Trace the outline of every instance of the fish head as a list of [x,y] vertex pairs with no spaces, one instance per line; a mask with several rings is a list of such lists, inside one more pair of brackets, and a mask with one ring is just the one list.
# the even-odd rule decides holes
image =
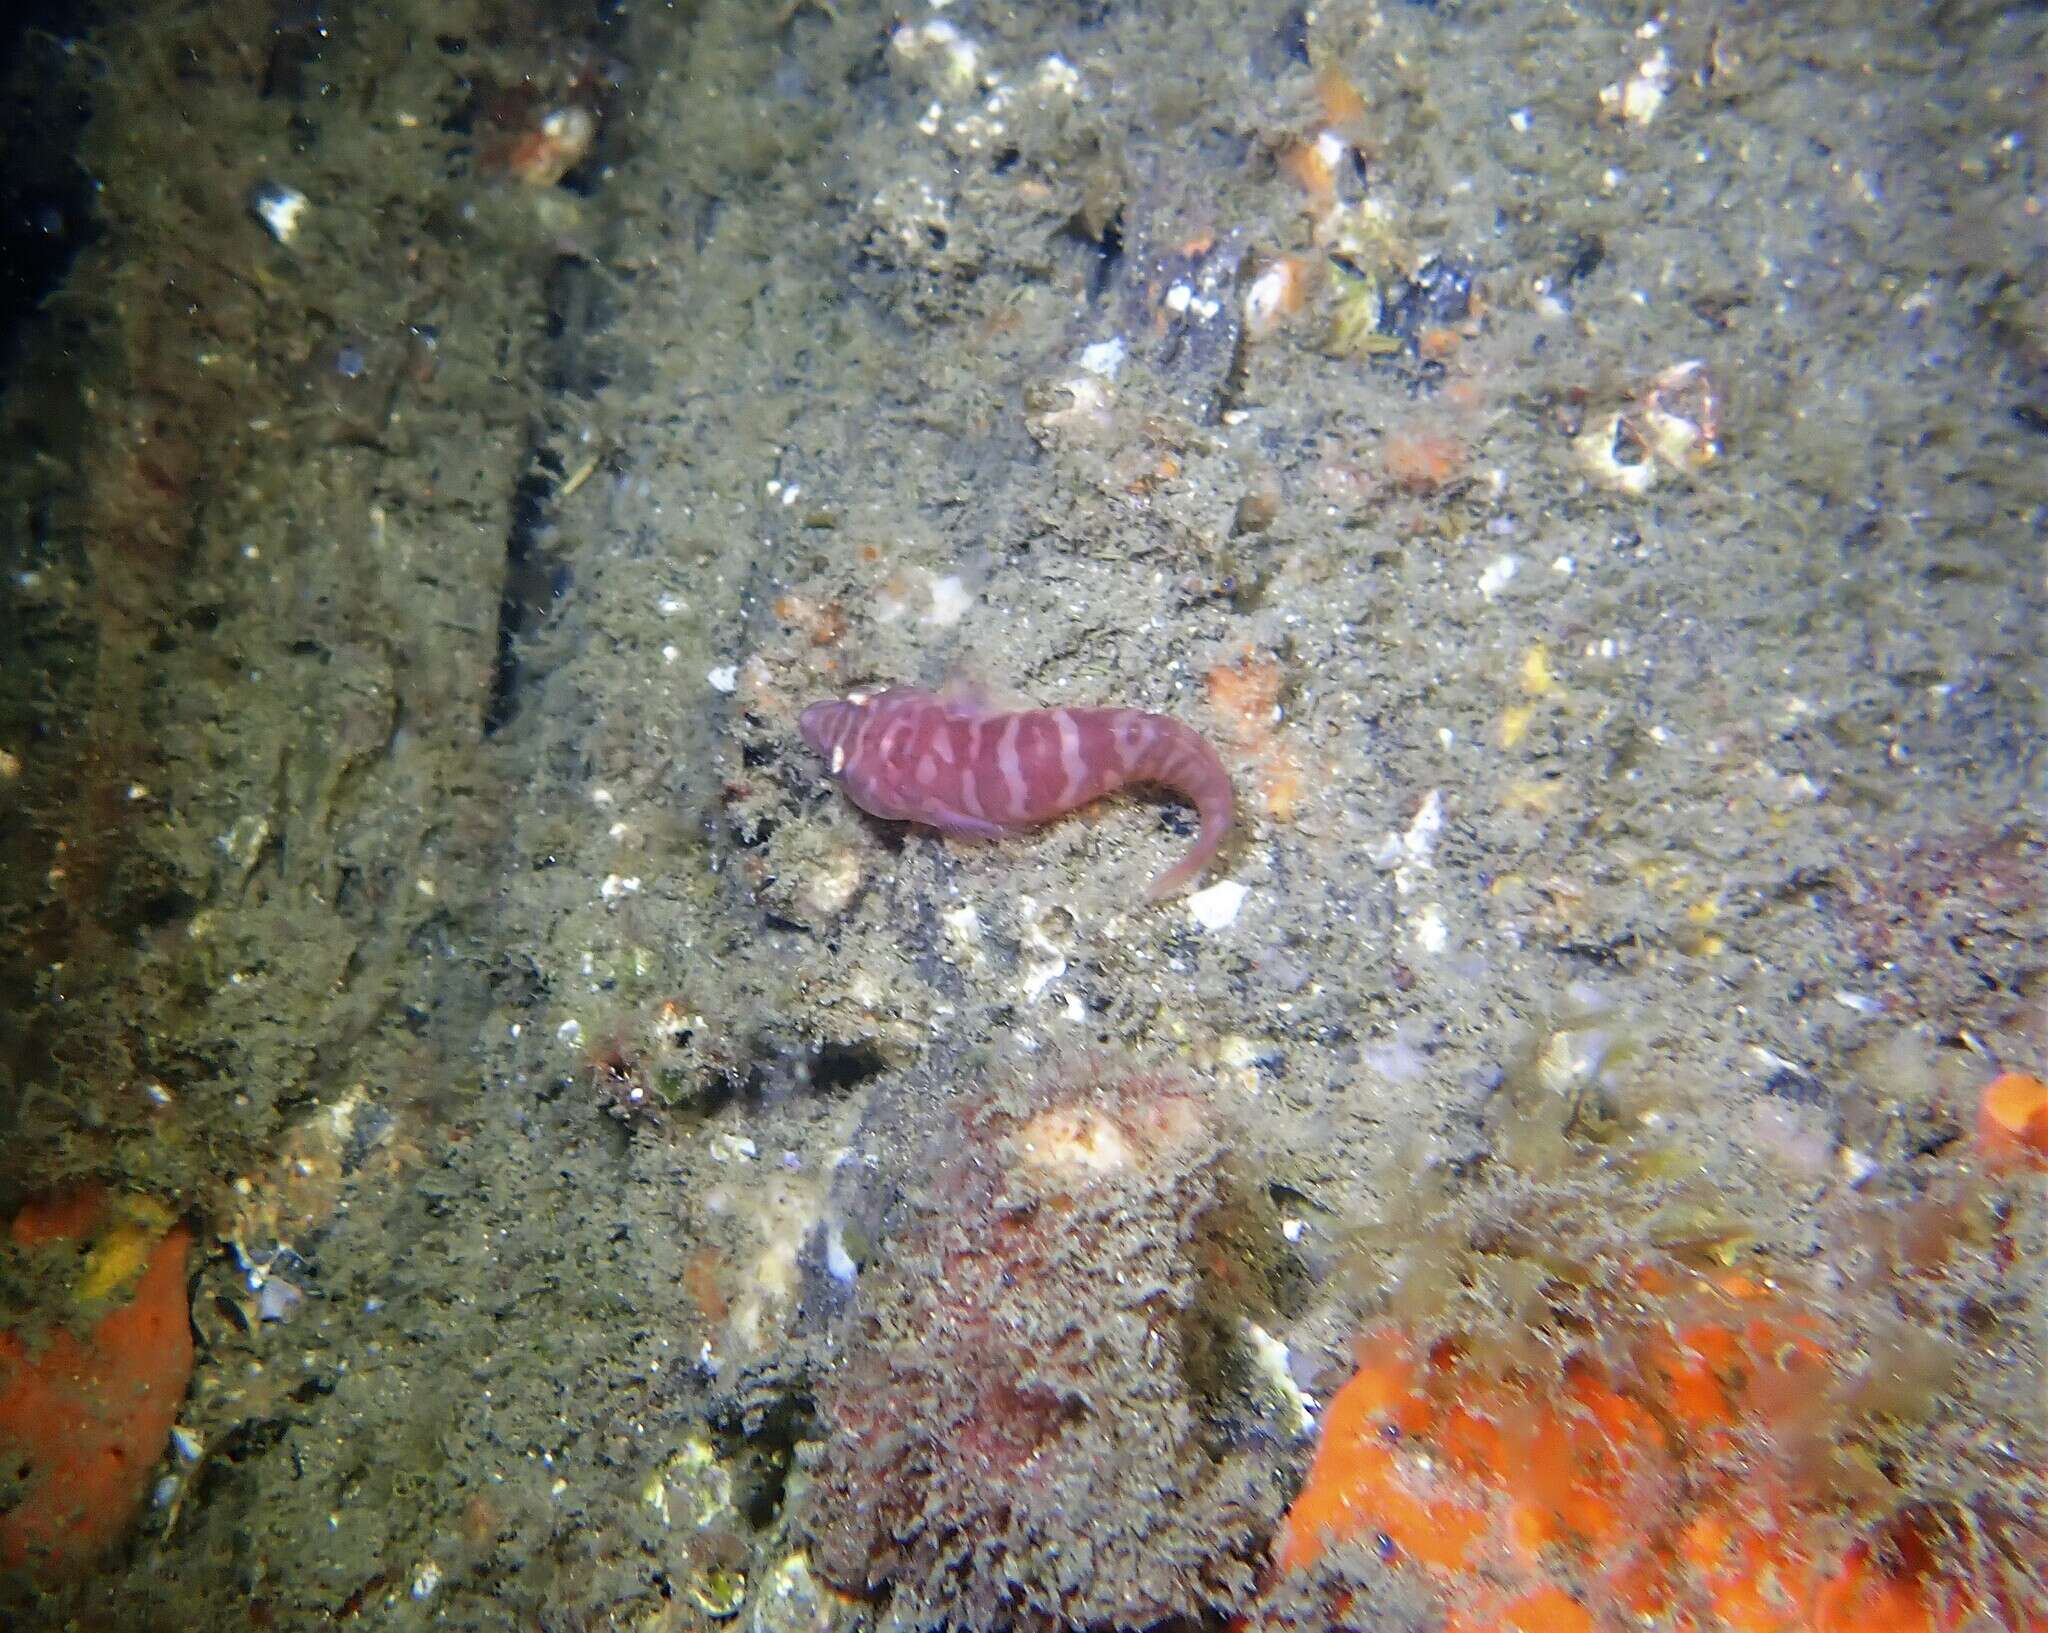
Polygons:
[[867,705],[867,699],[856,697],[848,700],[826,700],[811,704],[801,712],[798,722],[800,734],[812,750],[828,761],[835,776],[845,768],[845,746],[855,731],[860,714]]

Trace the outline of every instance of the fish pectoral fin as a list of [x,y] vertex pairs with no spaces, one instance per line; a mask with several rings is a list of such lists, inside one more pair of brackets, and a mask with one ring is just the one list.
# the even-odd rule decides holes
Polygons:
[[1005,831],[1001,826],[982,818],[972,816],[949,806],[937,805],[929,808],[921,819],[951,837],[991,840],[1001,837]]
[[998,689],[975,673],[956,671],[950,673],[933,695],[950,720],[977,720],[992,714],[1027,709],[1031,706],[1007,688]]
[[948,715],[955,718],[971,718],[990,712],[996,707],[991,690],[986,683],[974,675],[955,672],[950,674],[937,690],[935,696]]

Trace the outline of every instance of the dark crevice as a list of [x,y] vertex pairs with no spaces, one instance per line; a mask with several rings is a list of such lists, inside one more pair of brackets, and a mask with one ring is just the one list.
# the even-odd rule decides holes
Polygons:
[[22,338],[46,297],[62,283],[76,256],[102,234],[95,204],[97,185],[76,154],[91,109],[89,82],[105,69],[84,34],[100,18],[99,8],[50,0],[9,7],[0,26],[0,386],[5,386],[18,364]]
[[831,1093],[854,1087],[886,1071],[887,1063],[880,1050],[871,1044],[860,1042],[824,1042],[815,1048],[808,1063],[808,1075],[812,1088]]
[[1091,302],[1100,302],[1108,290],[1124,251],[1121,211],[1107,221],[1095,243],[1097,258],[1090,272],[1089,294]]
[[[319,7],[294,0],[282,0],[273,9],[270,44],[260,85],[260,95],[265,99],[281,98],[295,103],[305,98],[308,92],[309,70],[316,70],[330,37],[330,22]],[[321,88],[316,82],[314,88],[316,95]]]
[[1109,288],[1124,253],[1123,213],[1119,210],[1098,225],[1088,212],[1077,213],[1063,224],[1057,235],[1092,250],[1092,259],[1087,269],[1089,300],[1098,304]]
[[567,566],[545,543],[550,534],[555,478],[536,470],[523,477],[515,488],[506,548],[506,568],[501,595],[492,683],[484,714],[484,734],[493,736],[515,716],[524,677],[523,639],[541,622],[567,588]]

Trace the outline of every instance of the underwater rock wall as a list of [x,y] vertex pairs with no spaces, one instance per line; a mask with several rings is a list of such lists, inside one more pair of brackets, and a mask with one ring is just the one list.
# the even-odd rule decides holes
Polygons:
[[[1368,1323],[1483,1332],[1490,1353],[1589,1343],[1582,1294],[1628,1287],[1611,1231],[1651,1219],[1720,1270],[1857,1264],[1854,1300],[1892,1299],[1877,1223],[1954,1193],[1984,1080],[2041,1069],[2038,750],[2043,292],[2031,116],[2039,18],[1990,6],[1874,21],[1861,6],[1691,17],[1529,6],[924,8],[141,12],[53,60],[106,76],[86,150],[110,224],[56,307],[44,371],[9,406],[28,459],[11,471],[5,908],[9,1087],[0,1197],[97,1175],[194,1219],[194,1381],[127,1552],[34,1608],[113,1622],[674,1627],[1216,1624],[1242,1608]],[[982,846],[871,821],[846,804],[795,729],[806,703],[885,683],[952,684],[1022,704],[1127,705],[1175,715],[1224,755],[1245,815],[1208,889],[1154,909],[1142,884],[1188,843],[1177,810],[1130,797]],[[2025,1502],[2040,1500],[2012,1391],[2042,1354],[2042,1263],[1968,1210],[1937,1299],[1903,1298],[1908,1337],[1997,1313],[1958,1402],[1897,1466],[1952,1486],[2010,1440]],[[1426,1626],[1437,1587],[1380,1553],[1375,1529],[1282,1581],[1255,1608],[1276,1625]],[[1158,1073],[1149,1109],[1088,1089],[1081,1146],[1141,1153],[1146,1116],[1201,1108],[1148,1162],[1045,1185],[1015,1143],[1080,1055]],[[974,1432],[996,1464],[1043,1466],[1008,1551]],[[1037,1292],[953,1251],[980,1224],[1045,1268]],[[1112,1538],[1092,1569],[1054,1492]],[[1549,1263],[1528,1220],[1583,1232]]]

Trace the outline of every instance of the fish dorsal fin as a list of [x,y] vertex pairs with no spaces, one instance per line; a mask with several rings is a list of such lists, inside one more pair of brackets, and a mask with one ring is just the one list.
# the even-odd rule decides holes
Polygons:
[[1017,707],[998,698],[991,686],[978,676],[955,670],[950,672],[932,694],[949,718],[972,719]]

